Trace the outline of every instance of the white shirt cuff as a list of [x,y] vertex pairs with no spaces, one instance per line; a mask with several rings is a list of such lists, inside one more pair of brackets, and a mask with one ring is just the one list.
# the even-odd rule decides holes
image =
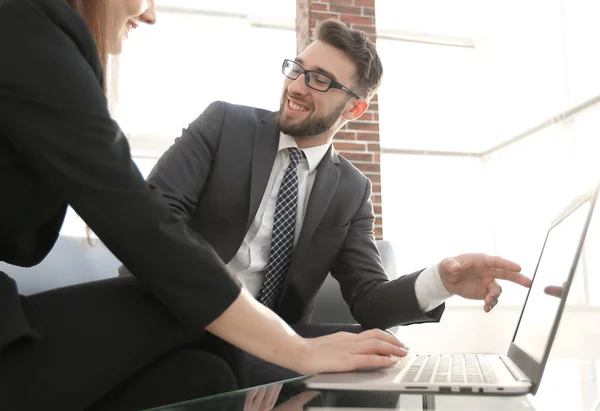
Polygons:
[[440,305],[453,294],[447,291],[441,280],[438,269],[438,265],[437,264],[426,269],[420,273],[415,282],[415,291],[417,300],[420,308],[423,312],[427,312],[431,311]]

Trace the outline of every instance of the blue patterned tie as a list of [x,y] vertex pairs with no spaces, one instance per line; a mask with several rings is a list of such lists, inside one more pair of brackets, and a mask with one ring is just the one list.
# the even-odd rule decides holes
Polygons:
[[291,259],[295,229],[298,197],[298,180],[297,167],[304,155],[302,151],[297,148],[288,148],[290,164],[285,173],[278,193],[273,226],[271,244],[266,276],[258,297],[259,302],[272,309],[276,303]]

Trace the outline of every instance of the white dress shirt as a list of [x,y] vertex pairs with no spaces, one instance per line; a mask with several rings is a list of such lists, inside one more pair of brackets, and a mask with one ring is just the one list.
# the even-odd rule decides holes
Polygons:
[[[255,217],[237,253],[227,265],[229,272],[240,280],[243,285],[253,296],[257,297],[267,272],[267,267],[278,192],[285,173],[290,163],[287,148],[298,147],[294,138],[281,133],[278,150],[266,189]],[[302,149],[306,157],[301,160],[297,168],[298,176],[298,196],[297,213],[294,237],[294,246],[296,245],[302,226],[308,202],[319,164],[329,148],[330,143],[318,146]],[[450,296],[440,280],[437,265],[428,268],[419,275],[415,284],[415,289],[420,308],[425,312],[434,309]]]

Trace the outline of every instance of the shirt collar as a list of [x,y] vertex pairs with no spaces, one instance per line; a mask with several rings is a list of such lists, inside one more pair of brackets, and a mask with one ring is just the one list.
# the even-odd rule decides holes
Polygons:
[[[318,166],[330,147],[332,143],[328,143],[321,145],[302,149],[305,155],[308,162],[309,169],[309,173],[312,173]],[[280,134],[278,152],[284,149],[294,147],[298,147],[296,142],[294,138],[281,132]]]

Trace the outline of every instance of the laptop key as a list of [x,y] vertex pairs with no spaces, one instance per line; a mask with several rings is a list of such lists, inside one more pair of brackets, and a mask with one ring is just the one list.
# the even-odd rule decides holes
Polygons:
[[430,381],[432,376],[432,372],[423,372],[419,377],[417,381],[418,382],[428,382]]
[[472,375],[474,374],[468,374],[467,377],[467,382],[472,383],[481,383],[483,382],[483,378],[479,375],[478,374]]

